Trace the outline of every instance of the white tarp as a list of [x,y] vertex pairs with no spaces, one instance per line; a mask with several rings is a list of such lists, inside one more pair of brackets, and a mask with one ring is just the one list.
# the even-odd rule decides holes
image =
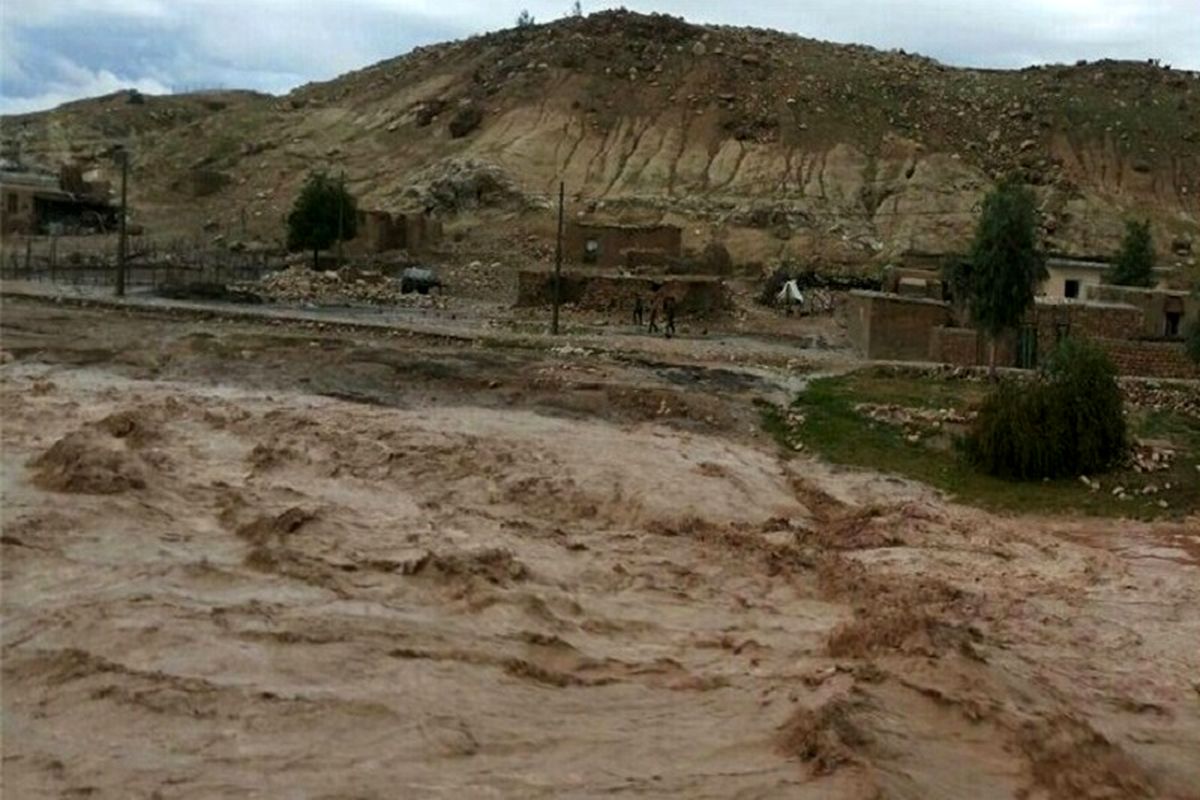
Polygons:
[[776,300],[782,303],[803,305],[804,301],[803,295],[799,289],[796,279],[792,279],[785,282],[785,283],[776,296]]

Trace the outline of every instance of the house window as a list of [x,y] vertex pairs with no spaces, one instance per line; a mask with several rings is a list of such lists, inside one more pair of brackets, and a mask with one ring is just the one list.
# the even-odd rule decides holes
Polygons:
[[18,212],[18,194],[11,192],[8,193],[6,198],[7,202],[7,213],[14,214]]
[[1076,299],[1079,297],[1080,285],[1080,281],[1076,279],[1067,279],[1064,283],[1064,297],[1072,299]]
[[1179,337],[1182,319],[1182,312],[1169,311],[1164,314],[1165,320],[1165,327],[1164,336],[1172,338]]

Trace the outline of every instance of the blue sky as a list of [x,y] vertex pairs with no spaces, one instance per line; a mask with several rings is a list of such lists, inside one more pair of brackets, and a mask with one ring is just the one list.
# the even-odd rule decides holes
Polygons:
[[[0,5],[0,112],[12,113],[49,108],[66,101],[132,87],[153,93],[209,88],[250,88],[279,94],[307,81],[324,80],[426,44],[510,26],[523,7],[543,22],[566,14],[571,0],[518,0],[511,4],[465,0],[1,0]],[[769,0],[730,2],[687,0],[625,1],[630,9],[671,13],[696,21],[774,28],[813,37],[918,52],[955,65],[1007,67],[1103,58],[1157,58],[1178,68],[1200,70],[1200,0],[836,0]],[[585,13],[622,4],[583,1]]]

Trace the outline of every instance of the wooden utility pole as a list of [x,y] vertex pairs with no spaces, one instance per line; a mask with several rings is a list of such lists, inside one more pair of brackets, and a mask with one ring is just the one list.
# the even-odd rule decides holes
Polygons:
[[118,258],[115,295],[120,297],[125,296],[127,248],[126,236],[127,218],[127,185],[128,163],[128,151],[121,147],[119,153],[121,164],[121,204],[119,226]]
[[562,241],[563,237],[564,215],[564,200],[565,186],[564,182],[560,182],[556,244],[555,265],[553,284],[553,303],[551,333],[556,336],[559,332],[559,313],[561,298],[561,269],[563,253]]
[[344,170],[340,173],[338,188],[338,222],[336,246],[336,261],[338,270],[342,267],[343,212],[344,206],[344,179],[345,175]]

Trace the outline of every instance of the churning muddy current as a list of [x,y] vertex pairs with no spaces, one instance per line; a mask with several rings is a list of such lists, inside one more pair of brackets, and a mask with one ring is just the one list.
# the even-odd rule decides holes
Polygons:
[[1062,519],[1004,519],[945,503],[925,490],[876,475],[836,471],[804,458],[785,458],[765,441],[644,421],[620,422],[466,405],[420,404],[395,409],[305,394],[131,378],[95,365],[64,370],[25,361],[3,366],[3,787],[9,797],[546,797],[615,795],[659,797],[1200,797],[1200,573],[1196,523],[1158,524]]

